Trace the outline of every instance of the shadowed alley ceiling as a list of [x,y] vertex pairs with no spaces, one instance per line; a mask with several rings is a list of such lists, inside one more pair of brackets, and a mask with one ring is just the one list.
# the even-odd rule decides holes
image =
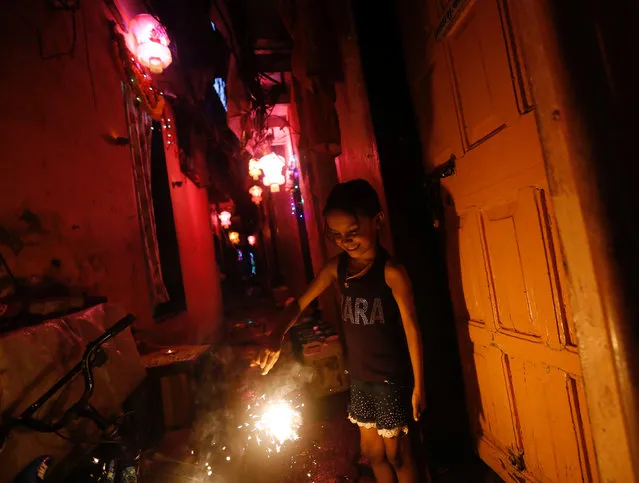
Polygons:
[[241,0],[237,1],[244,15],[247,29],[250,35],[256,60],[256,67],[259,72],[284,72],[290,70],[291,39],[277,11],[274,0]]

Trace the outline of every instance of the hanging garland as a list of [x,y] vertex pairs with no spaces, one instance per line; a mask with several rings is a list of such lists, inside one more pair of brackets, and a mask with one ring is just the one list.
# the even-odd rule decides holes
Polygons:
[[150,75],[146,73],[144,69],[136,60],[127,47],[124,35],[116,31],[116,27],[114,27],[112,33],[114,50],[122,79],[130,84],[137,101],[141,106],[150,116],[154,121],[161,121],[163,116],[165,104],[165,99],[162,92],[154,86]]

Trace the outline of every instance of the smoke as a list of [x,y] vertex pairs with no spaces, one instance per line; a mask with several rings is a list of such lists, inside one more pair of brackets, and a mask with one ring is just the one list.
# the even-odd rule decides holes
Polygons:
[[297,361],[287,361],[281,363],[280,367],[276,366],[276,370],[270,375],[271,379],[268,383],[269,388],[271,391],[271,397],[278,399],[286,398],[288,395],[302,391],[305,385],[311,383],[315,376],[313,368],[302,365]]
[[271,400],[288,399],[303,400],[305,385],[311,383],[314,377],[314,370],[296,361],[283,357],[268,375],[262,376],[258,368],[250,368],[252,353],[244,347],[225,346],[216,351],[205,364],[200,375],[196,399],[196,418],[191,437],[191,446],[201,457],[205,461],[228,461],[227,458],[235,459],[245,453],[247,445],[246,435],[240,429],[247,424],[248,409],[257,398]]

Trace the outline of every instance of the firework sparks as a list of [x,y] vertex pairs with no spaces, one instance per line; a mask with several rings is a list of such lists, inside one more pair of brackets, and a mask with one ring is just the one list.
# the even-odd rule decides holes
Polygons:
[[264,393],[253,404],[249,404],[247,408],[247,417],[248,421],[238,426],[238,430],[247,431],[247,442],[254,441],[258,447],[263,448],[267,455],[280,452],[282,448],[287,442],[299,440],[299,430],[302,424],[302,416],[300,410],[303,404],[294,405],[293,401],[282,399],[268,399]]
[[263,431],[273,440],[280,443],[276,447],[278,452],[281,445],[289,440],[298,440],[298,435],[297,431],[301,424],[301,417],[300,413],[285,401],[276,401],[267,404],[255,426],[259,431]]
[[[251,373],[244,378],[239,378],[231,384],[238,399],[229,398],[227,405],[212,412],[210,416],[210,428],[203,428],[197,444],[203,445],[203,458],[199,460],[199,471],[203,472],[204,481],[220,473],[225,476],[251,473],[268,460],[273,462],[268,466],[272,470],[282,464],[287,464],[288,460],[305,440],[302,426],[303,420],[304,395],[300,388],[302,382],[298,373],[302,369],[297,365],[287,371],[282,371],[279,378],[265,379]],[[211,461],[212,466],[206,465],[202,467],[203,461]]]

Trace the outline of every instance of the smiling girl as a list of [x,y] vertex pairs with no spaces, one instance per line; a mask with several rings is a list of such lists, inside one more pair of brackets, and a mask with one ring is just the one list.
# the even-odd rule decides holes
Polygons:
[[393,260],[379,242],[379,230],[383,224],[384,216],[377,194],[370,184],[363,180],[354,180],[336,185],[329,196],[323,213],[327,235],[343,252],[328,262],[303,295],[286,309],[281,323],[274,328],[268,348],[264,349],[255,362],[266,375],[278,360],[283,337],[299,318],[304,310],[333,283],[337,283],[341,297],[341,314],[348,370],[351,379],[349,413],[349,419],[359,427],[362,454],[370,459],[377,482],[417,482],[417,475],[407,434],[410,417],[417,421],[426,405],[423,383],[423,357],[420,331],[416,316],[411,285],[404,267]]

